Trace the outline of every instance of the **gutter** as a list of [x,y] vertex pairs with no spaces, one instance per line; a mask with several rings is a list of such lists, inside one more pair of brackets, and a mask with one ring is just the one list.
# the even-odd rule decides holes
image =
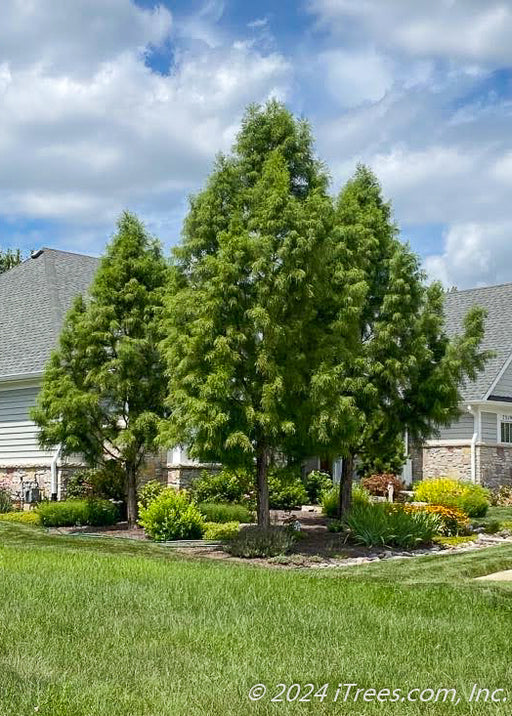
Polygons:
[[468,411],[473,415],[474,419],[474,431],[473,435],[471,439],[471,482],[476,485],[476,445],[478,440],[479,432],[479,409],[472,406],[468,404]]
[[61,496],[61,486],[60,481],[58,477],[58,472],[57,465],[61,452],[62,447],[60,444],[52,458],[51,465],[51,500],[53,501],[60,500]]

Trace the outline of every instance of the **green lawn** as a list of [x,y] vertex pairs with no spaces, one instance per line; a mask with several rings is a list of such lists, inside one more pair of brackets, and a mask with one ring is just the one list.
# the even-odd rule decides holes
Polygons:
[[512,523],[512,507],[490,507],[485,518],[479,518],[474,521],[479,522],[492,522],[490,521],[507,522]]
[[[157,546],[91,538],[50,537],[39,529],[4,524],[0,530],[0,716],[44,715],[49,716],[243,716],[247,714],[309,713],[378,714],[510,714],[510,704],[467,704],[464,692],[476,682],[480,687],[509,689],[512,702],[512,584],[496,585],[471,581],[472,577],[512,566],[512,547],[495,547],[469,554],[432,556],[324,572],[269,569],[210,561],[186,561]],[[462,703],[331,703],[339,682],[377,689],[458,688]],[[266,683],[275,694],[274,684],[332,684],[324,702],[269,703],[269,698],[251,704],[247,695],[251,684]]]

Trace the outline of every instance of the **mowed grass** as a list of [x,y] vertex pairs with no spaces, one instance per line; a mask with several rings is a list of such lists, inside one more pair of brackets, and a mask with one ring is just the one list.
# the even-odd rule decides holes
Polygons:
[[491,506],[489,509],[485,518],[477,518],[475,522],[489,522],[493,521],[506,522],[512,523],[512,507],[497,507]]
[[[183,560],[163,547],[113,540],[49,536],[40,529],[5,524],[0,529],[0,716],[46,715],[51,716],[242,716],[246,714],[314,713],[331,714],[510,714],[512,699],[512,585],[474,582],[473,577],[512,567],[512,547],[495,547],[467,554],[436,556],[376,564],[342,570],[306,571],[272,569],[204,560]],[[351,682],[370,689],[458,688],[462,703],[332,703],[336,684]],[[332,684],[325,701],[270,703],[269,696],[254,704],[247,699],[250,686],[265,683],[271,695],[277,694],[276,684]],[[509,703],[467,704],[464,694],[476,682],[480,687],[509,689]]]

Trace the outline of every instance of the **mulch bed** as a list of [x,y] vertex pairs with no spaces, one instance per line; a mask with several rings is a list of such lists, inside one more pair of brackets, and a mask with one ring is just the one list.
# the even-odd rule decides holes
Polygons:
[[[296,521],[300,522],[300,536],[289,554],[283,557],[266,559],[243,559],[230,556],[219,544],[200,541],[180,541],[163,544],[189,557],[223,560],[284,568],[316,568],[343,567],[393,558],[408,558],[443,551],[468,551],[503,543],[512,543],[512,538],[479,534],[475,542],[468,542],[452,546],[437,546],[411,551],[396,550],[385,548],[369,548],[345,543],[341,535],[329,532],[327,528],[329,520],[316,511],[303,511],[290,512],[272,511],[271,516],[273,524],[289,524]],[[71,535],[89,534],[93,536],[149,541],[141,527],[129,529],[125,521],[114,526],[104,527],[72,527],[50,528],[49,532],[54,534]]]

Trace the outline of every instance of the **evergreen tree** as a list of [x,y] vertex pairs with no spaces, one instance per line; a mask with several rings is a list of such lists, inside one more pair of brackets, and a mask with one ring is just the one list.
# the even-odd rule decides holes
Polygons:
[[467,314],[462,334],[450,340],[445,333],[442,288],[437,282],[427,287],[417,256],[399,240],[398,230],[392,220],[390,204],[384,201],[378,181],[368,168],[359,166],[354,176],[343,189],[337,202],[335,239],[340,251],[357,271],[365,286],[365,298],[358,330],[360,340],[355,360],[346,365],[348,395],[353,398],[360,425],[356,440],[343,454],[343,472],[340,490],[340,510],[345,511],[350,506],[351,480],[355,456],[361,455],[364,461],[392,462],[406,428],[411,439],[423,440],[431,436],[440,425],[448,424],[458,415],[461,398],[460,387],[465,379],[473,380],[489,355],[479,349],[484,333],[484,312],[476,307]]
[[14,249],[0,250],[0,274],[12,268],[20,263],[23,259],[21,251],[18,249]]
[[[334,370],[339,360],[352,355],[351,342],[357,341],[356,320],[361,287],[342,273],[337,280],[329,275],[333,204],[326,192],[328,181],[325,171],[313,154],[311,133],[307,124],[294,118],[283,106],[273,100],[264,107],[249,107],[231,157],[219,157],[205,190],[192,200],[184,230],[182,246],[175,251],[173,275],[166,303],[164,352],[168,365],[170,418],[162,423],[161,440],[167,444],[186,444],[192,456],[235,466],[255,464],[259,524],[269,524],[267,471],[277,454],[293,450],[296,457],[337,448],[353,440],[352,400],[343,394],[340,371]],[[336,305],[331,302],[335,282],[339,293]]]
[[154,448],[159,419],[164,415],[165,384],[163,363],[158,346],[160,338],[159,325],[163,291],[168,269],[159,245],[147,232],[135,216],[124,212],[118,223],[118,230],[106,251],[87,297],[77,297],[65,320],[58,345],[45,369],[42,387],[32,416],[40,429],[40,442],[44,448],[61,444],[63,456],[78,453],[92,466],[113,460],[120,464],[125,472],[128,520],[133,526],[137,515],[136,482],[138,470],[147,452]]

